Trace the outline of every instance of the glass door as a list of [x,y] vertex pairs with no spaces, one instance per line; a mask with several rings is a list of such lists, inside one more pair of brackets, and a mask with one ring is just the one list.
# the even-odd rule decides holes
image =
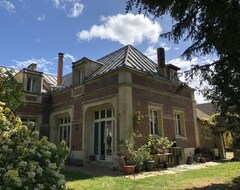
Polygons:
[[113,125],[114,121],[113,118],[112,109],[105,109],[107,110],[103,110],[97,111],[95,112],[94,131],[94,154],[99,158],[97,159],[102,160],[110,161],[112,160],[112,156],[114,149],[114,140],[113,142],[114,136],[114,129]]

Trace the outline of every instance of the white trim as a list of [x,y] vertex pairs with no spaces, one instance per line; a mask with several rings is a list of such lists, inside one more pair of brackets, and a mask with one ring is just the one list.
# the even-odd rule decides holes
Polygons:
[[[149,120],[149,133],[154,137],[164,136],[163,118],[163,111],[162,106],[156,106],[150,105],[148,106]],[[158,134],[156,134],[156,132],[154,128],[152,129],[154,130],[152,134],[151,131],[152,133],[151,128],[151,117],[156,117],[152,115],[155,111],[157,114],[157,122]],[[152,110],[152,114],[151,112]]]
[[[175,134],[176,138],[186,138],[186,132],[185,119],[185,115],[183,110],[182,112],[182,108],[181,110],[174,110],[174,122]],[[179,115],[180,116],[179,121],[179,122],[178,123],[177,120],[177,115]],[[179,127],[179,123],[180,122],[180,130]],[[177,129],[178,127],[178,131]]]

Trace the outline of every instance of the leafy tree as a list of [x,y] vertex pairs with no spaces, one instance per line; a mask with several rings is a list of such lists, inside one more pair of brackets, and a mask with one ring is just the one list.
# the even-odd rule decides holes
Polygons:
[[230,113],[225,114],[221,113],[217,113],[213,115],[212,114],[211,119],[207,120],[205,124],[209,125],[213,130],[213,133],[220,134],[225,134],[225,137],[229,137],[233,138],[230,140],[233,142],[228,142],[230,146],[233,150],[234,154],[234,160],[240,160],[240,126],[239,128],[240,123],[240,119],[239,115]]
[[129,11],[134,7],[138,8],[138,12],[142,12],[148,15],[152,15],[156,18],[167,14],[171,16],[174,22],[170,31],[163,34],[160,36],[178,43],[181,39],[192,41],[192,45],[185,50],[182,56],[189,60],[195,56],[202,56],[215,53],[218,56],[218,60],[211,62],[213,63],[202,65],[197,65],[191,68],[191,69],[187,76],[191,77],[200,71],[201,78],[208,81],[212,88],[205,89],[204,93],[206,97],[216,103],[223,112],[231,112],[240,113],[240,47],[240,0],[194,0],[190,1],[186,0],[169,0],[165,1],[155,0],[128,0],[126,6],[126,10]]
[[10,109],[14,110],[25,103],[23,96],[24,96],[23,91],[22,93],[23,87],[22,89],[22,84],[18,82],[13,78],[13,74],[12,72],[7,70],[7,71],[4,72],[2,68],[0,68],[0,101],[5,103]]
[[61,189],[65,189],[65,177],[59,172],[63,167],[65,159],[69,152],[64,142],[63,141],[58,148],[55,144],[49,142],[45,136],[39,141],[39,133],[32,130],[33,126],[32,125],[28,126],[23,125],[19,117],[15,117],[9,108],[5,107],[3,103],[0,102],[0,189],[7,190],[15,189],[24,190],[41,190],[47,189],[51,190]]
[[192,78],[196,75],[200,75],[201,81],[207,81],[210,85],[202,91],[204,95],[216,105],[221,113],[230,113],[235,116],[237,116],[227,120],[229,123],[229,130],[236,134],[236,127],[240,129],[239,124],[237,119],[240,115],[240,32],[240,0],[194,0],[190,1],[186,0],[169,0],[165,1],[157,0],[128,0],[126,6],[126,11],[131,11],[133,7],[137,8],[139,13],[145,13],[146,16],[152,15],[156,18],[165,15],[170,15],[173,20],[171,31],[162,34],[159,36],[171,40],[178,44],[182,39],[186,41],[189,40],[193,42],[183,53],[181,56],[189,60],[195,56],[203,56],[211,54],[216,54],[218,58],[211,63],[207,63],[204,65],[198,65],[192,66],[190,70],[186,74],[187,79]]

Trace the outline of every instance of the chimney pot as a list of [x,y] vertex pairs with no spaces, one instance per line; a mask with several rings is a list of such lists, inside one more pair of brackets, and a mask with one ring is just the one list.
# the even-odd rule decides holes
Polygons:
[[62,83],[63,69],[63,62],[64,54],[62,53],[58,53],[58,67],[57,82],[57,86],[60,86]]

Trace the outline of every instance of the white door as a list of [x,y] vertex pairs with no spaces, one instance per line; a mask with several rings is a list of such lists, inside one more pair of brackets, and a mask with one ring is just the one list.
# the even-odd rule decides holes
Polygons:
[[114,123],[112,109],[103,109],[105,110],[95,111],[94,131],[94,153],[98,158],[99,160],[112,161],[112,157],[114,149],[115,144],[114,143],[114,136],[115,138],[114,131]]

